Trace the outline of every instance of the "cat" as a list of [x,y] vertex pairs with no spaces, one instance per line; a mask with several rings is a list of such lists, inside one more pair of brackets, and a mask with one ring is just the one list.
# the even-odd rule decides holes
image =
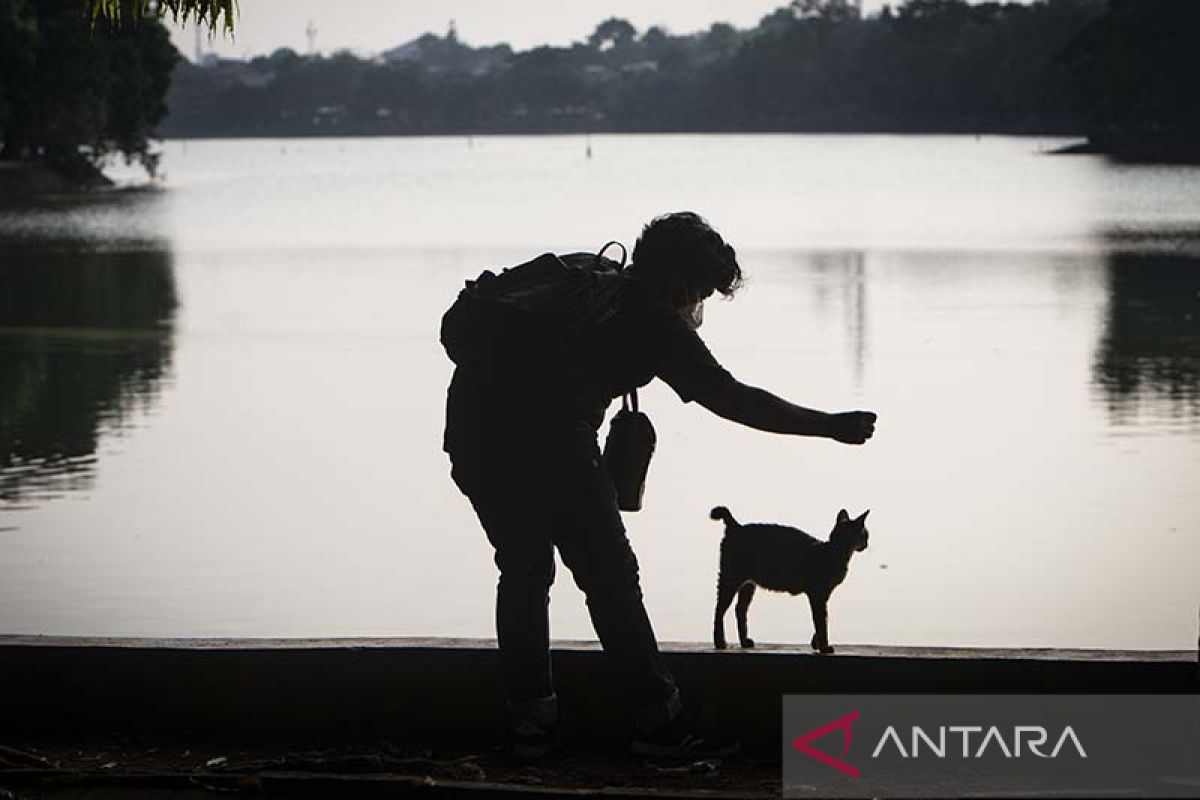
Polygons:
[[720,548],[720,562],[713,638],[716,649],[725,649],[724,616],[736,595],[736,616],[741,647],[752,648],[754,644],[747,631],[747,612],[757,587],[796,594],[807,593],[816,630],[810,644],[813,649],[823,654],[834,653],[834,648],[829,644],[827,626],[827,603],[831,593],[846,577],[851,556],[866,549],[869,536],[865,521],[869,511],[852,520],[844,508],[839,512],[828,542],[823,542],[796,528],[772,524],[739,524],[727,508],[720,506],[711,510],[710,518],[725,522],[725,533]]

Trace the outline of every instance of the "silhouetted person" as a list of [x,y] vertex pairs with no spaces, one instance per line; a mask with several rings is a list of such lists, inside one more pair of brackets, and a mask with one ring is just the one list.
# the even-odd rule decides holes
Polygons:
[[661,658],[642,599],[637,561],[627,539],[611,481],[602,463],[596,434],[610,401],[658,376],[686,402],[695,401],[721,417],[764,431],[831,438],[850,444],[863,444],[873,434],[875,414],[858,411],[830,414],[794,405],[768,392],[739,382],[718,363],[697,334],[703,301],[715,292],[730,296],[742,282],[734,250],[699,216],[685,211],[656,218],[642,232],[616,298],[615,312],[580,336],[560,365],[539,364],[537,370],[501,372],[458,366],[449,388],[445,442],[456,483],[470,500],[494,549],[499,573],[496,624],[517,754],[529,757],[544,753],[551,743],[558,714],[550,666],[548,619],[549,590],[555,575],[554,548],[586,596],[593,625],[622,688],[635,710],[633,750],[641,755],[698,755],[705,747],[681,722],[679,693]]

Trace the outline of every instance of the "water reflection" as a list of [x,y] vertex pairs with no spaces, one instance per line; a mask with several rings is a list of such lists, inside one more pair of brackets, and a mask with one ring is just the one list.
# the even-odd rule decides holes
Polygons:
[[0,249],[0,435],[0,507],[20,505],[91,485],[99,436],[128,426],[131,415],[154,402],[169,372],[172,348],[172,325],[177,302],[171,256],[165,247],[124,251],[44,244]]
[[1200,258],[1193,254],[1112,252],[1108,260],[1109,294],[1108,310],[1094,365],[1094,380],[1101,388],[1115,423],[1129,422],[1148,406],[1155,417],[1194,423],[1200,420]]
[[866,253],[859,251],[844,254],[846,258],[844,268],[846,275],[845,295],[846,325],[850,344],[855,388],[860,391],[863,387],[866,365],[867,351],[866,346],[868,331],[867,323],[866,270]]
[[832,305],[841,309],[848,350],[847,357],[852,369],[855,388],[861,391],[865,378],[868,352],[867,265],[868,255],[866,251],[849,249],[802,253],[797,266],[818,278],[811,287],[815,307],[825,312]]

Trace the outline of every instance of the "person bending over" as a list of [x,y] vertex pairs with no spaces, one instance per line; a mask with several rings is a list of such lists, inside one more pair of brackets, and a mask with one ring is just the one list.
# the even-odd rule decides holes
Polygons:
[[637,560],[626,535],[612,483],[601,457],[596,434],[610,401],[659,377],[685,402],[695,402],[718,416],[757,430],[862,444],[873,436],[876,414],[864,411],[827,413],[793,404],[766,390],[741,383],[716,360],[698,334],[703,302],[715,292],[731,297],[743,280],[734,249],[696,213],[678,212],[654,218],[641,233],[610,312],[575,339],[564,358],[523,369],[491,370],[477,366],[457,366],[448,390],[444,446],[451,460],[453,479],[472,504],[494,550],[499,574],[496,607],[497,633],[516,755],[536,758],[553,744],[558,712],[551,672],[548,614],[549,590],[555,576],[555,547],[583,594],[604,653],[633,709],[632,752],[647,756],[702,756],[706,744],[682,723],[680,694],[662,659],[643,601]]

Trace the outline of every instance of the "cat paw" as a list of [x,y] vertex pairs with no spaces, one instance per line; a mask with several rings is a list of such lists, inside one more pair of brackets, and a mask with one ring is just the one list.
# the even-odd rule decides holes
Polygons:
[[748,638],[741,640],[740,644],[743,649],[751,649],[755,647],[755,642],[753,639]]
[[827,644],[821,645],[814,645],[814,649],[818,651],[821,654],[831,654],[835,652],[835,648],[831,645]]
[[714,648],[718,650],[722,650],[727,649],[727,643],[724,641],[714,641]]

